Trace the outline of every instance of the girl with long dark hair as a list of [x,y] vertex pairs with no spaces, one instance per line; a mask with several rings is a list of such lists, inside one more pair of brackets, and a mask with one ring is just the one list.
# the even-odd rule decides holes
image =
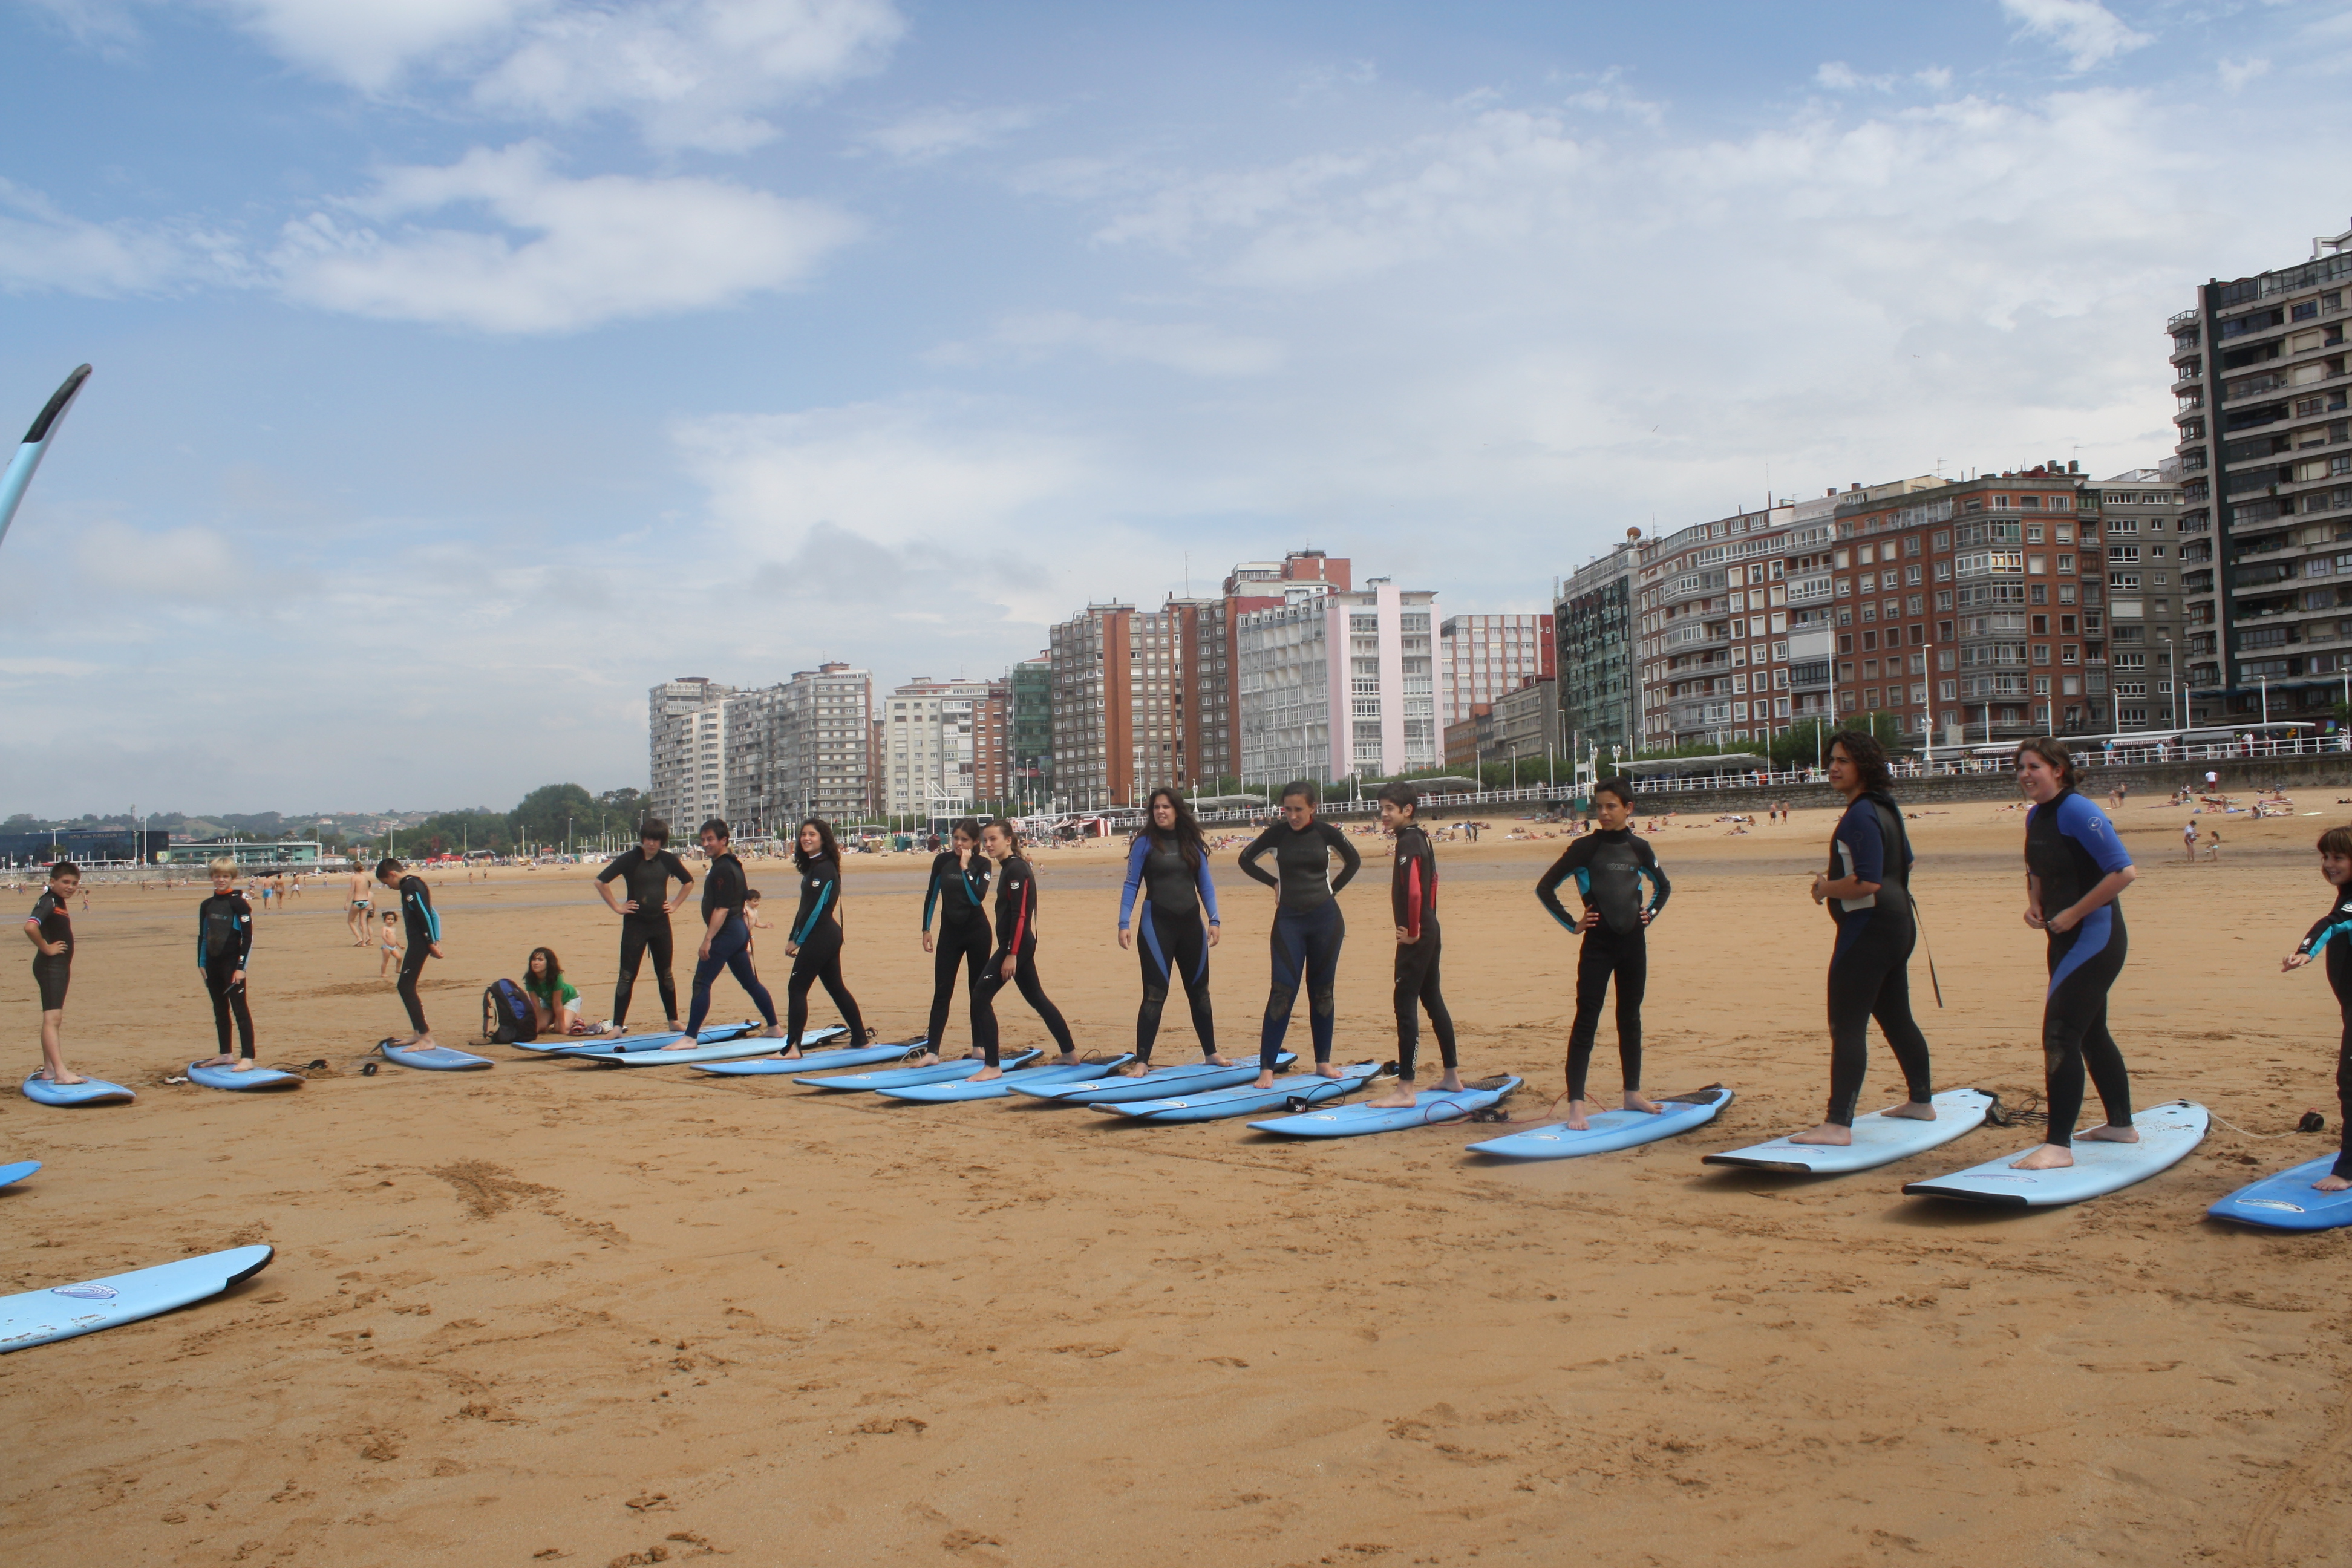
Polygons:
[[1142,996],[1138,1014],[1136,1060],[1116,1070],[1124,1077],[1147,1075],[1171,978],[1181,982],[1204,1060],[1214,1066],[1231,1065],[1217,1053],[1208,975],[1208,949],[1217,944],[1220,930],[1216,896],[1208,864],[1208,849],[1199,826],[1179,792],[1163,786],[1150,793],[1146,821],[1131,845],[1119,909],[1118,939],[1121,947],[1136,946],[1142,973]]
[[[960,965],[967,970],[967,996],[976,994],[993,946],[986,901],[994,865],[980,849],[981,826],[974,818],[957,820],[950,834],[950,847],[934,856],[924,900],[921,941],[925,951],[934,954],[934,989],[925,1039],[926,1049],[916,1066],[938,1060]],[[940,921],[936,940],[933,931],[934,912]]]
[[841,918],[839,848],[828,823],[812,816],[800,823],[793,859],[801,874],[800,903],[784,949],[794,963],[788,982],[786,1059],[800,1057],[810,988],[820,981],[840,1012],[852,1045],[863,1046],[868,1038],[858,1005],[843,980],[840,962],[846,937]]
[[[1345,923],[1336,897],[1360,868],[1360,855],[1339,830],[1317,817],[1317,790],[1313,783],[1300,779],[1284,786],[1280,798],[1282,816],[1241,853],[1237,863],[1245,874],[1278,890],[1278,900],[1271,937],[1273,977],[1261,1030],[1261,1070],[1255,1088],[1270,1088],[1300,985],[1307,989],[1317,1074],[1336,1079],[1340,1074],[1331,1060],[1335,1018],[1336,966],[1345,936]],[[1271,853],[1277,871],[1265,872],[1257,862]],[[1328,866],[1334,854],[1342,865],[1335,878]]]
[[1038,1014],[1060,1047],[1059,1065],[1073,1065],[1079,1059],[1065,1016],[1046,995],[1037,974],[1035,960],[1039,941],[1034,869],[1020,856],[1019,835],[1009,819],[992,820],[982,831],[982,848],[995,867],[997,951],[971,993],[971,1024],[975,1042],[981,1048],[987,1065],[969,1081],[979,1082],[1001,1077],[998,1024],[993,1008],[994,996],[1007,984],[1016,984],[1022,995]]

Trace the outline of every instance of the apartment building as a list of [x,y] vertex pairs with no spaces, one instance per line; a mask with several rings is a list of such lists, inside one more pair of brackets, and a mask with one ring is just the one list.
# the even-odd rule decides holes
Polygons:
[[[2179,727],[2189,722],[2189,711],[2181,674],[2187,647],[2182,640],[2180,562],[2186,542],[2179,534],[2182,501],[2177,459],[2167,459],[2162,468],[2130,469],[2101,482],[2098,494],[2101,529],[2105,542],[2114,726],[2118,731]],[[2210,552],[2210,538],[2197,541],[2200,554]]]
[[1436,705],[1432,592],[1401,590],[1386,578],[1370,578],[1361,590],[1336,590],[1326,581],[1291,581],[1280,606],[1246,610],[1234,616],[1240,717],[1240,776],[1246,786],[1274,788],[1299,777],[1328,783],[1353,774],[1381,774],[1435,767],[1441,759]]
[[1055,796],[1069,806],[1084,809],[1140,803],[1153,787],[1181,784],[1183,721],[1178,704],[1186,682],[1176,616],[1138,611],[1132,605],[1111,602],[1089,605],[1084,613],[1051,628],[1048,651],[1053,693],[1053,767]]
[[2200,287],[2197,305],[2170,318],[2182,509],[2179,521],[2189,707],[2194,721],[2317,714],[2339,700],[2352,639],[2352,595],[2336,583],[2352,571],[2352,551],[2337,548],[2352,536],[2352,410],[2347,406],[2347,289],[2352,288],[2352,231],[2315,240],[2312,258],[2295,267]]
[[1551,678],[1555,673],[1554,616],[1539,614],[1456,615],[1444,618],[1438,632],[1438,714],[1441,726],[1451,726],[1478,704],[1492,704],[1527,680]]
[[1624,540],[1556,586],[1554,621],[1561,742],[1580,754],[1595,746],[1622,751],[1635,731],[1637,643],[1634,589],[1639,563],[1640,528],[1628,528]]
[[681,677],[650,688],[648,701],[649,772],[648,813],[669,822],[675,833],[689,837],[701,821],[714,816],[729,820],[726,765],[726,700],[736,694],[735,689],[700,677]]
[[1008,676],[1010,707],[1004,793],[1007,798],[1035,802],[1051,798],[1054,737],[1051,656],[1043,650],[1035,658],[1014,663]]
[[[980,799],[997,797],[1002,768],[1002,720],[992,728],[985,710],[1001,694],[999,683],[966,680],[942,681],[919,677],[893,689],[881,705],[880,789],[884,811],[891,816],[932,818],[968,813]],[[993,755],[984,755],[993,728]]]
[[[1780,505],[1704,522],[1640,544],[1635,597],[1643,748],[1664,748],[1696,742],[1721,745],[1763,739],[1789,721],[1791,700],[1787,586],[1782,579],[1798,530],[1795,506]],[[1826,542],[1827,523],[1808,526]]]
[[739,831],[787,837],[795,823],[811,816],[836,823],[862,821],[874,807],[871,738],[872,672],[839,662],[828,662],[813,671],[795,671],[786,683],[731,696],[725,704],[723,751],[730,802]]

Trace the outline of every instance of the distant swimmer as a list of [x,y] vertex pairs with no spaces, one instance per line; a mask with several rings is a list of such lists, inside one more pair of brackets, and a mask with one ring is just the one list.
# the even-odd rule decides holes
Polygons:
[[[1313,783],[1300,779],[1284,786],[1279,798],[1283,817],[1266,827],[1238,858],[1242,872],[1278,891],[1271,936],[1272,982],[1261,1029],[1261,1071],[1255,1087],[1270,1089],[1298,990],[1303,984],[1308,993],[1311,1032],[1318,1075],[1335,1078],[1340,1073],[1331,1062],[1337,966],[1346,929],[1337,895],[1360,868],[1360,856],[1344,834],[1316,816],[1317,791]],[[1271,854],[1277,872],[1265,872],[1257,862]],[[1335,853],[1342,865],[1335,878],[1328,863]]]
[[40,1034],[43,1065],[37,1076],[61,1087],[89,1081],[65,1065],[61,1044],[63,1010],[69,984],[75,942],[68,905],[81,880],[79,868],[70,860],[59,859],[49,868],[47,887],[24,923],[25,933],[37,951],[31,965],[40,1009]]
[[[678,1028],[679,1013],[673,968],[674,947],[670,913],[686,902],[696,879],[678,856],[667,847],[671,831],[666,820],[650,816],[641,825],[639,847],[618,854],[595,879],[599,896],[622,917],[620,959],[611,1019],[615,1032],[625,1025],[639,968],[649,952],[667,1025],[673,1032]],[[610,884],[620,879],[627,897],[615,897]],[[672,879],[679,884],[674,896],[667,889]]]
[[[254,938],[254,910],[236,887],[237,866],[233,857],[222,856],[208,862],[213,893],[201,902],[198,914],[197,965],[211,1001],[217,1035],[218,1054],[210,1065],[242,1071],[254,1067],[255,1031],[247,1003],[246,980]],[[232,1017],[242,1051],[232,1051]]]
[[1415,820],[1419,796],[1412,785],[1397,780],[1382,786],[1378,796],[1381,824],[1395,838],[1391,890],[1396,944],[1392,998],[1398,1037],[1398,1079],[1391,1089],[1363,1102],[1370,1106],[1405,1108],[1417,1104],[1416,1068],[1420,1012],[1426,1010],[1443,1064],[1441,1092],[1463,1090],[1455,1030],[1441,988],[1442,932],[1437,917],[1437,872],[1433,848],[1426,833]]
[[2352,827],[2339,826],[2324,831],[2317,841],[2323,877],[2333,889],[2329,906],[2282,966],[2284,972],[2296,969],[2324,958],[2327,977],[2337,999],[2342,1025],[2336,1076],[2341,1136],[2338,1154],[2329,1173],[2313,1185],[2322,1192],[2337,1192],[2352,1188]]
[[988,1080],[1001,1076],[999,1028],[993,1007],[995,996],[1008,984],[1014,984],[1045,1025],[1060,1048],[1056,1065],[1074,1065],[1079,1058],[1066,1017],[1046,995],[1037,973],[1036,957],[1039,945],[1038,906],[1034,870],[1021,855],[1019,835],[1009,819],[992,820],[982,830],[982,847],[994,866],[997,949],[973,994],[971,1021],[975,1041],[981,1047],[986,1065],[971,1081]]
[[1828,869],[1814,878],[1810,894],[1817,904],[1827,902],[1838,931],[1828,973],[1828,1019],[1832,1040],[1831,1086],[1825,1122],[1788,1141],[1850,1147],[1856,1104],[1869,1067],[1868,1026],[1874,1017],[1906,1077],[1908,1100],[1884,1114],[1924,1121],[1936,1120],[1928,1046],[1911,1012],[1906,963],[1916,942],[1916,930],[1908,883],[1913,859],[1900,808],[1887,790],[1890,776],[1885,751],[1868,733],[1846,731],[1831,738],[1828,780],[1849,802],[1833,832]]
[[[1576,1131],[1588,1130],[1587,1081],[1602,1001],[1612,978],[1616,988],[1615,1018],[1623,1083],[1623,1109],[1655,1114],[1663,1108],[1642,1094],[1643,1067],[1642,1008],[1646,988],[1646,929],[1665,903],[1672,890],[1651,844],[1632,833],[1633,785],[1624,777],[1612,777],[1594,786],[1593,804],[1601,823],[1598,832],[1571,845],[1537,883],[1537,897],[1564,928],[1582,934],[1577,966],[1576,1007],[1565,1067],[1570,1105],[1566,1124]],[[1583,907],[1571,919],[1556,889],[1573,877]]]
[[801,898],[784,950],[794,960],[788,985],[786,1059],[799,1057],[808,1010],[808,996],[812,986],[821,983],[840,1014],[852,1046],[864,1046],[869,1038],[858,1004],[845,984],[841,965],[845,940],[841,898],[840,852],[829,823],[812,816],[798,826],[794,860],[801,873]]
[[1135,1060],[1117,1070],[1125,1077],[1148,1074],[1166,999],[1172,985],[1183,986],[1197,1041],[1208,1064],[1231,1065],[1217,1050],[1209,982],[1208,950],[1217,944],[1220,933],[1217,899],[1202,831],[1180,794],[1164,786],[1150,793],[1147,818],[1130,844],[1118,914],[1118,941],[1121,947],[1136,946],[1142,973],[1142,992],[1138,1012]]
[[708,863],[701,902],[704,933],[698,951],[688,1018],[682,1038],[660,1048],[670,1050],[692,1049],[699,1045],[698,1033],[709,1009],[711,986],[721,968],[729,970],[757,1007],[765,1024],[761,1037],[777,1037],[782,1035],[771,995],[751,968],[749,953],[750,931],[741,911],[748,881],[740,859],[730,851],[729,824],[714,816],[703,824],[698,836]]
[[347,928],[354,937],[353,945],[363,948],[373,939],[370,928],[373,901],[372,881],[366,870],[355,862],[347,882]]
[[2085,1068],[2103,1102],[2107,1124],[2079,1133],[2084,1139],[2128,1142],[2140,1141],[2133,1118],[2128,1071],[2107,1025],[2108,994],[2124,964],[2128,942],[2118,895],[2136,879],[2136,868],[2104,812],[2077,793],[2077,772],[2068,749],[2051,738],[2024,741],[2016,758],[2019,787],[2031,802],[2025,840],[2028,893],[2025,923],[2046,933],[2049,975],[2042,1034],[2046,1079],[2047,1142],[2011,1163],[2015,1169],[2038,1170],[2072,1166],[2071,1146],[2084,1095]]
[[419,998],[418,983],[426,959],[444,957],[439,946],[440,923],[425,879],[407,873],[401,860],[386,856],[376,867],[376,880],[395,892],[404,928],[404,949],[397,987],[414,1033],[408,1039],[383,1041],[383,1049],[436,1049]]
[[960,967],[965,971],[968,1005],[976,1005],[978,987],[993,949],[987,900],[994,867],[981,848],[982,827],[976,818],[965,817],[953,824],[947,847],[934,856],[924,898],[920,940],[925,952],[934,954],[934,987],[925,1037],[926,1048],[916,1066],[938,1061]]

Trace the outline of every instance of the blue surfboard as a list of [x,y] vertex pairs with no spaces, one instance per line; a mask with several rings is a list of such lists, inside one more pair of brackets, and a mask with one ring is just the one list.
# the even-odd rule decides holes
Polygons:
[[76,1085],[58,1085],[42,1077],[35,1076],[25,1079],[22,1090],[26,1098],[40,1104],[58,1107],[68,1107],[130,1102],[136,1099],[135,1091],[124,1087],[93,1078]]
[[[864,1092],[961,1080],[981,1071],[986,1063],[974,1056],[922,1067],[873,1073],[838,1074],[823,1077],[795,1077],[792,1081],[812,1088],[834,1091]],[[1043,1055],[1042,1050],[1034,1048],[1000,1058],[1000,1067],[1006,1070],[1023,1068]]]
[[91,366],[85,363],[71,373],[52,395],[29,429],[5,471],[0,471],[0,540],[4,540],[25,492],[47,449],[58,425],[91,373]]
[[2135,1143],[2077,1140],[2072,1146],[2074,1165],[2060,1169],[2027,1172],[2014,1169],[2012,1162],[2032,1151],[2021,1149],[1945,1176],[1905,1184],[1903,1194],[2021,1207],[2052,1206],[2083,1201],[2126,1187],[2168,1168],[2194,1150],[2208,1130],[2210,1116],[2203,1106],[2181,1100],[2136,1113],[2133,1120],[2141,1140]]
[[268,1245],[238,1247],[110,1277],[0,1298],[0,1354],[96,1331],[163,1313],[217,1294],[264,1268],[275,1254]]
[[0,1187],[5,1187],[28,1177],[43,1167],[40,1161],[26,1161],[0,1165]]
[[439,1046],[422,1051],[412,1048],[392,1048],[388,1043],[379,1044],[378,1051],[386,1060],[407,1067],[434,1071],[469,1071],[488,1069],[497,1065],[490,1059]]
[[257,1068],[241,1071],[191,1061],[184,1070],[191,1082],[210,1089],[238,1091],[275,1090],[299,1089],[304,1081],[299,1075],[270,1068]]
[[698,1072],[728,1077],[784,1076],[829,1071],[899,1060],[922,1052],[922,1041],[887,1043],[807,1052],[796,1059],[772,1056],[746,1059],[692,1063]]
[[1492,1106],[1520,1087],[1524,1080],[1516,1076],[1507,1076],[1487,1087],[1452,1091],[1427,1089],[1419,1091],[1413,1106],[1387,1108],[1359,1104],[1318,1110],[1248,1123],[1253,1129],[1296,1137],[1336,1138],[1358,1136],[1413,1128],[1458,1118]]
[[[637,1068],[689,1065],[769,1056],[781,1049],[782,1042],[775,1037],[744,1035],[719,1041],[705,1040],[693,1047],[680,1045],[625,1052],[569,1052],[557,1055],[604,1068]],[[803,1041],[818,1040],[845,1034],[845,1028],[838,1026],[803,1033]]]
[[[1070,1104],[1098,1104],[1171,1098],[1193,1090],[1203,1092],[1249,1083],[1259,1075],[1259,1064],[1255,1060],[1222,1067],[1201,1063],[1160,1068],[1140,1078],[1119,1077],[1103,1070],[1124,1063],[1099,1064],[1087,1077],[1068,1081],[1041,1084],[1033,1077],[1011,1088],[1012,1093]],[[1295,1064],[1296,1055],[1286,1051],[1277,1054],[1277,1068]]]
[[2314,1189],[2313,1184],[2331,1173],[2336,1157],[2332,1153],[2285,1169],[2232,1193],[2213,1204],[2207,1213],[2214,1217],[2276,1230],[2315,1231],[2352,1225],[2352,1190],[2325,1194]]
[[1341,1098],[1364,1087],[1383,1071],[1377,1063],[1367,1061],[1348,1066],[1336,1079],[1310,1073],[1280,1076],[1269,1089],[1260,1089],[1247,1085],[1182,1094],[1161,1100],[1097,1103],[1097,1110],[1141,1120],[1169,1122],[1194,1122],[1285,1110],[1295,1098],[1312,1105]]
[[1090,1080],[1132,1056],[1105,1061],[1037,1066],[979,1083],[964,1080],[878,1090],[886,1098],[918,1103],[950,1103],[1009,1097],[1036,1084],[1052,1085]]
[[[573,1055],[624,1053],[658,1048],[684,1038],[683,1030],[608,1037],[576,1037],[554,1036],[529,1043],[516,1043],[513,1048],[541,1054]],[[707,1024],[698,1037],[705,1045],[733,1040],[763,1026],[757,1019],[730,1024]]]
[[1513,1160],[1554,1160],[1612,1152],[1677,1136],[1711,1121],[1736,1096],[1719,1085],[1658,1101],[1664,1109],[1656,1114],[1621,1109],[1588,1115],[1589,1129],[1579,1132],[1559,1122],[1466,1146],[1470,1152]]

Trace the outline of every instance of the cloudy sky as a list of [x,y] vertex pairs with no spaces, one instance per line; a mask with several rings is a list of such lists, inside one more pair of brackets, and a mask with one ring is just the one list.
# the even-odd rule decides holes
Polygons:
[[2098,474],[2154,462],[2170,449],[2164,321],[2201,280],[2293,263],[2352,216],[2352,0],[1932,0],[1759,4],[949,5],[920,0],[6,0],[0,205],[0,417],[26,420],[76,363],[98,366],[0,553],[1,812],[502,806],[543,781],[643,784],[645,687],[680,673],[761,684],[833,657],[905,677],[998,672],[1090,598],[1146,602],[1309,542],[1466,610],[1531,609],[1608,539],[1855,480],[2073,458]]

